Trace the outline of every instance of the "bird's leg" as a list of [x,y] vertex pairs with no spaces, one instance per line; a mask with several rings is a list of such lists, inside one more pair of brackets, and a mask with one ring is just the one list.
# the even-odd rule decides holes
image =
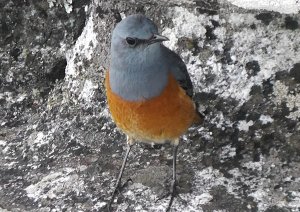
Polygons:
[[177,154],[178,146],[179,142],[177,141],[175,141],[173,149],[173,180],[172,178],[170,193],[171,197],[169,201],[168,208],[167,206],[166,212],[168,212],[170,209],[172,205],[173,201],[176,196],[178,196],[177,190],[176,185],[177,187],[176,172],[176,164]]
[[[121,179],[124,171],[128,156],[132,146],[132,144],[127,138],[127,149],[122,165],[119,175],[117,179],[116,185],[113,193],[109,202],[108,207],[108,211],[111,211],[111,206],[117,194],[120,190],[120,189],[124,187],[125,186],[121,186]],[[130,179],[125,183],[124,184],[124,185],[128,183],[131,179]]]
[[177,139],[174,141],[173,154],[173,176],[171,184],[171,187],[168,193],[163,195],[156,200],[156,202],[160,200],[169,196],[171,196],[169,202],[167,209],[166,207],[166,212],[170,211],[171,207],[175,197],[179,197],[179,199],[183,201],[184,204],[185,202],[185,201],[181,199],[178,193],[177,188],[176,170],[176,165],[177,153],[179,141],[179,139]]

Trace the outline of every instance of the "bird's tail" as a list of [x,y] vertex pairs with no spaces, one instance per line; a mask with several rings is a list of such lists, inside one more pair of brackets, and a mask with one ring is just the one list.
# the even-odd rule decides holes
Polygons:
[[194,119],[194,123],[198,125],[202,124],[205,118],[205,115],[199,111],[199,105],[196,101],[195,103],[195,108],[196,114]]

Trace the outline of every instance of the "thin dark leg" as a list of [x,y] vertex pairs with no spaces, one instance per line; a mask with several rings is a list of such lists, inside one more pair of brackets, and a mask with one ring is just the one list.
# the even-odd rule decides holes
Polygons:
[[121,179],[124,171],[128,156],[132,146],[132,144],[128,144],[127,149],[123,162],[118,178],[116,184],[116,186],[113,193],[110,201],[108,205],[108,211],[111,211],[111,206],[115,198],[121,187]]
[[176,186],[177,183],[176,178],[176,162],[177,156],[178,144],[174,144],[173,153],[173,179],[171,184],[171,188],[170,193],[171,191],[171,197],[167,208],[166,211],[167,212],[169,211],[172,205],[174,199],[177,195]]

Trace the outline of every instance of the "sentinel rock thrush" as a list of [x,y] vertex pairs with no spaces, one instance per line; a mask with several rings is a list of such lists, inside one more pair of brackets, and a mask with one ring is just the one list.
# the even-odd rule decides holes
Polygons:
[[191,125],[195,123],[199,123],[203,117],[198,112],[194,102],[192,101],[193,87],[185,65],[178,55],[164,46],[162,42],[169,39],[158,34],[157,26],[149,19],[142,15],[138,14],[129,16],[118,23],[112,33],[111,50],[111,60],[110,67],[106,74],[105,86],[110,112],[116,124],[127,136],[127,142],[128,146],[124,160],[117,180],[115,189],[108,206],[109,211],[117,194],[121,187],[121,179],[131,147],[135,142],[142,142],[154,144],[161,144],[167,141],[171,142],[174,146],[173,155],[173,178],[170,192],[171,196],[167,210],[169,210],[176,194],[176,158],[179,141],[180,136],[184,134]]

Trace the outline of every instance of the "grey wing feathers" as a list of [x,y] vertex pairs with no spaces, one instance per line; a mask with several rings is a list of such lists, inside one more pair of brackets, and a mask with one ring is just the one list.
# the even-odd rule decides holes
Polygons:
[[[179,83],[182,88],[186,91],[186,94],[192,98],[193,96],[193,86],[185,64],[179,56],[174,52],[164,46],[163,45],[163,50],[166,55],[168,55],[168,61],[170,65],[169,66],[171,72],[175,78]],[[199,111],[199,106],[197,102],[195,102],[195,109],[199,117],[203,120],[204,120],[205,115],[200,112]]]
[[192,97],[193,95],[193,87],[189,74],[188,74],[186,66],[180,57],[174,52],[167,48],[168,47],[163,46],[163,50],[168,56],[168,63],[170,64],[170,68],[169,66],[171,72],[175,78],[179,83],[181,87],[185,90],[188,96]]

